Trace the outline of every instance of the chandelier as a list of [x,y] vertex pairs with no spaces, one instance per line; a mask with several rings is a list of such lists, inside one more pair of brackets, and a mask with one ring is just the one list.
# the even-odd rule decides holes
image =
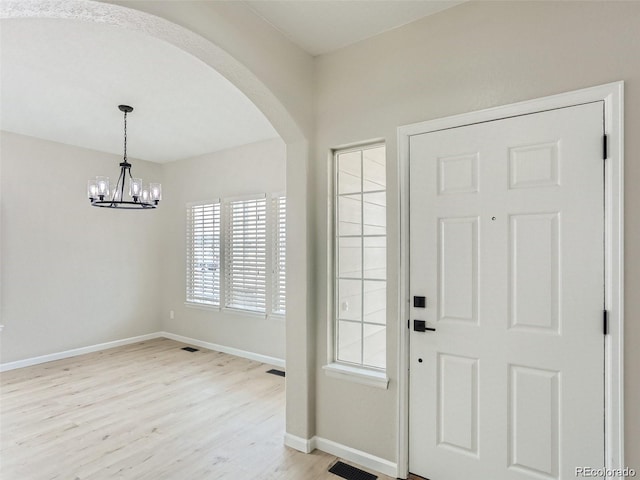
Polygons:
[[[118,105],[119,110],[124,113],[124,158],[120,165],[120,174],[114,188],[110,187],[109,177],[99,176],[88,181],[87,194],[92,206],[107,208],[134,209],[154,209],[162,198],[161,183],[151,183],[147,186],[143,186],[142,179],[131,176],[131,165],[127,160],[127,114],[133,112],[133,107],[126,105]],[[125,198],[125,184],[128,176],[129,182],[128,196]]]

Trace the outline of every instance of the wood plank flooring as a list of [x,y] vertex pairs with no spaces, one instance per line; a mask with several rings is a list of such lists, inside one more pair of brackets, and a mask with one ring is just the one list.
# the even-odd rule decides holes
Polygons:
[[[306,455],[284,446],[284,378],[266,373],[270,366],[225,354],[206,350],[191,353],[181,350],[184,344],[166,339],[158,339],[2,373],[0,396],[0,477],[4,480],[89,480],[111,479],[152,480],[254,480],[340,480],[328,471],[337,458],[318,451]],[[391,478],[374,472],[382,480]]]

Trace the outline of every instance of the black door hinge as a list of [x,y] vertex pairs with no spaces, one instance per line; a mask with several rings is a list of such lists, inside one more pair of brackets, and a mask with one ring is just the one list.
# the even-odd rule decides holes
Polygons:
[[410,329],[410,320],[407,320],[407,328]]
[[606,135],[603,135],[603,160],[606,160],[608,157],[608,135],[604,134]]
[[603,334],[606,335],[609,333],[609,319],[608,312],[607,310],[603,310]]

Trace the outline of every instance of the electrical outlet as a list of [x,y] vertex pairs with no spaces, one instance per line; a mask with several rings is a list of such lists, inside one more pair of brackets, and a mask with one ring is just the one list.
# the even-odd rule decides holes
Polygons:
[[175,319],[175,312],[172,310],[171,309],[169,313],[169,317],[171,320]]

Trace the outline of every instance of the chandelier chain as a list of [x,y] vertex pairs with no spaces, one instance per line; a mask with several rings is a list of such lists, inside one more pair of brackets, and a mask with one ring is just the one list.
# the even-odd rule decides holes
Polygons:
[[127,162],[127,113],[125,110],[124,115],[124,162]]

